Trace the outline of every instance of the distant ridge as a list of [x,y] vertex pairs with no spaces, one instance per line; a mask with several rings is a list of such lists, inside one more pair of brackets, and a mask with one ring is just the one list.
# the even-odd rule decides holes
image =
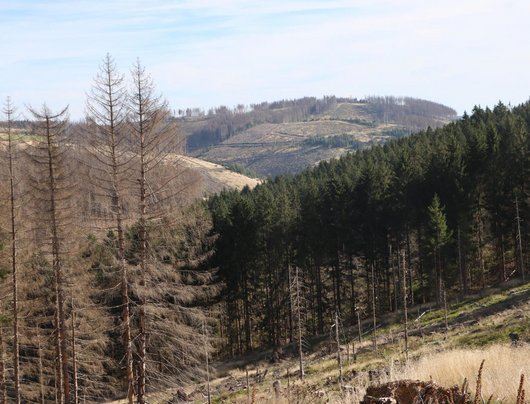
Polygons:
[[266,102],[249,106],[238,105],[235,109],[222,106],[206,112],[198,109],[181,111],[177,114],[180,128],[186,138],[188,154],[221,164],[234,164],[251,169],[261,175],[270,176],[287,173],[296,173],[321,161],[340,156],[346,152],[382,143],[391,138],[405,136],[413,132],[431,127],[439,127],[458,118],[455,110],[439,103],[410,97],[370,96],[363,99],[326,96],[322,98],[306,97],[301,99]]

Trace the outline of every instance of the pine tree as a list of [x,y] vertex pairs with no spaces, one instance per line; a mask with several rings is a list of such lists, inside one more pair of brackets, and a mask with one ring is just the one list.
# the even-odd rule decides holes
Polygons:
[[443,256],[442,252],[444,247],[449,241],[452,235],[452,233],[448,227],[444,209],[441,205],[440,200],[437,194],[435,194],[428,208],[429,222],[428,221],[429,244],[432,250],[434,276],[433,278],[437,302],[440,302],[442,294],[442,283],[444,279],[443,261],[442,260]]

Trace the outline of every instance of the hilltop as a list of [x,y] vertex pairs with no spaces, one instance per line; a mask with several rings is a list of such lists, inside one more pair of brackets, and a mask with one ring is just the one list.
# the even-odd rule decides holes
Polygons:
[[456,118],[456,112],[451,108],[429,101],[405,97],[368,97],[362,100],[329,96],[319,99],[311,97],[258,104],[247,107],[241,105],[233,109],[220,107],[207,113],[197,110],[180,111],[179,126],[187,140],[187,148],[190,155],[217,163],[243,166],[265,176],[299,172],[322,161],[338,157],[347,152],[383,143],[392,138],[398,138],[428,127],[440,127]]

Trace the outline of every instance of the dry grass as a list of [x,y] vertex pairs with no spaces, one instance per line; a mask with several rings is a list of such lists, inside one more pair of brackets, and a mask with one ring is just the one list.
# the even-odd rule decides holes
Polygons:
[[173,157],[186,167],[197,170],[204,175],[208,176],[215,183],[219,184],[217,188],[221,189],[225,187],[232,188],[241,189],[246,186],[253,188],[261,182],[261,180],[253,178],[231,171],[220,165],[188,156],[175,156],[177,155],[171,157]]
[[469,382],[470,391],[474,392],[476,387],[476,379],[478,370],[482,361],[485,360],[484,368],[482,374],[482,396],[486,401],[492,394],[494,402],[502,401],[508,403],[516,402],[521,373],[526,375],[525,390],[530,391],[528,380],[530,373],[530,345],[515,348],[504,345],[494,345],[480,350],[453,350],[427,355],[403,368],[391,368],[390,380],[411,379],[417,379],[427,381],[431,378],[440,385],[447,387],[457,384],[462,385],[465,377]]

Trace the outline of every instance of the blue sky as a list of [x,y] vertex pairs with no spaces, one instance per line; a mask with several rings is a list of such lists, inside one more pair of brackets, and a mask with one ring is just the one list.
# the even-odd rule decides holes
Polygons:
[[514,105],[527,100],[530,93],[530,2],[523,0],[454,0],[438,1],[416,0],[172,0],[67,1],[63,0],[0,0],[0,98],[10,95],[18,106],[47,103],[55,109],[69,104],[72,118],[83,117],[85,98],[102,59],[108,51],[116,60],[119,68],[126,75],[137,57],[143,62],[172,108],[230,106],[306,96],[335,95],[361,97],[368,95],[406,95],[438,101],[453,107],[460,113],[471,110],[474,105],[492,106],[500,100]]

